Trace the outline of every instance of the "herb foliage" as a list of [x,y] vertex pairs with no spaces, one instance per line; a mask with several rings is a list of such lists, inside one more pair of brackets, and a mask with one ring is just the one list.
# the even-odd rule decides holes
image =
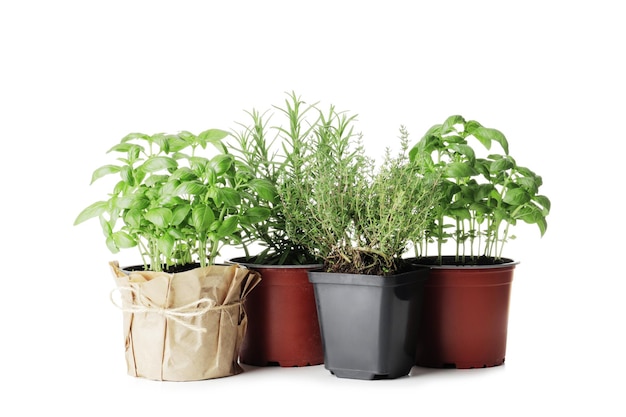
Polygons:
[[427,215],[437,198],[438,181],[435,174],[426,177],[420,174],[417,163],[408,160],[408,134],[403,127],[400,131],[400,154],[393,156],[388,148],[382,166],[377,166],[372,158],[367,156],[362,141],[362,135],[354,132],[356,117],[331,106],[326,113],[320,112],[320,117],[312,131],[304,151],[297,154],[293,162],[299,169],[286,173],[280,184],[279,195],[282,199],[287,231],[295,241],[323,260],[325,271],[373,275],[393,275],[405,267],[402,257],[411,242],[423,233],[428,219]]
[[[222,246],[240,242],[241,229],[268,218],[269,210],[260,189],[254,182],[251,169],[228,152],[228,147],[222,142],[229,132],[217,129],[209,129],[197,135],[184,131],[177,134],[158,134],[130,133],[107,152],[117,155],[116,163],[104,165],[93,172],[91,183],[114,174],[118,178],[106,200],[98,201],[85,208],[75,219],[75,226],[96,216],[100,222],[107,246],[112,253],[118,253],[122,249],[138,247],[145,268],[157,271],[166,270],[172,266],[198,263],[202,266],[213,264]],[[216,151],[212,156],[205,153],[210,143]]]
[[[438,263],[441,264],[443,257],[443,245],[451,239],[455,242],[455,263],[470,264],[489,259],[496,263],[501,261],[506,242],[515,238],[510,229],[520,221],[536,225],[542,237],[548,228],[546,218],[549,213],[551,204],[546,196],[539,194],[539,189],[543,182],[542,177],[526,167],[520,166],[509,153],[509,144],[504,134],[497,129],[485,127],[475,120],[466,120],[460,115],[449,116],[442,124],[435,124],[410,151],[411,160],[420,160],[423,175],[442,175],[441,187],[443,192],[430,213],[429,224],[420,240],[416,241],[416,256],[426,257],[429,243],[436,243]],[[484,158],[478,157],[478,151],[472,144],[482,145],[480,151],[492,151]],[[501,154],[490,150],[494,142],[500,146]]]

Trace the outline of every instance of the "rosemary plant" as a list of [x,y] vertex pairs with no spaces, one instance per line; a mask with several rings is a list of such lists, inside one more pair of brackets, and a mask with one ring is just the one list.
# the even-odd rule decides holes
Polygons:
[[[231,148],[238,159],[251,168],[254,179],[249,184],[264,198],[268,201],[270,213],[268,219],[245,225],[242,235],[242,245],[248,262],[260,264],[303,265],[321,262],[308,248],[296,242],[292,236],[301,231],[287,230],[283,201],[280,195],[286,188],[280,183],[287,178],[294,184],[303,181],[301,164],[311,145],[309,140],[313,130],[320,119],[315,104],[306,104],[293,92],[286,98],[283,106],[272,106],[278,114],[268,111],[261,113],[255,109],[246,113],[250,119],[249,123],[238,123],[242,130],[232,133],[237,142]],[[259,244],[263,249],[258,253],[250,254],[250,247],[254,244]]]

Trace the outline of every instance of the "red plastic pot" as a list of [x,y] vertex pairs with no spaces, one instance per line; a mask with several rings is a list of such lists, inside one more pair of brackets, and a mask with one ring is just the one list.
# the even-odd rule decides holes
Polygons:
[[301,266],[285,265],[264,265],[245,263],[240,257],[230,261],[257,271],[261,274],[261,281],[245,300],[244,305],[248,319],[248,325],[240,351],[240,362],[256,366],[267,366],[296,367],[323,364],[324,356],[313,286],[309,281],[307,272],[323,265],[305,265]]
[[510,295],[514,269],[518,262],[511,261],[503,264],[484,266],[432,266],[430,278],[425,284],[422,318],[416,353],[416,365],[437,368],[458,368],[462,369],[492,367],[503,364],[505,360],[508,326]]

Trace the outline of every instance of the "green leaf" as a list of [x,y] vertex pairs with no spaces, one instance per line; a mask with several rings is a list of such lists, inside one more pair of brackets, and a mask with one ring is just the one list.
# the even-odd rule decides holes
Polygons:
[[170,157],[162,156],[154,156],[147,159],[140,168],[146,172],[156,172],[164,169],[169,170],[174,170],[179,166],[176,160]]
[[449,216],[462,220],[466,220],[471,218],[469,210],[466,208],[450,208],[448,211]]
[[450,144],[450,149],[451,149],[458,153],[463,155],[469,159],[471,161],[475,160],[475,153],[472,147],[466,144],[460,143]]
[[277,192],[275,187],[273,183],[268,180],[264,179],[252,179],[248,184],[261,198],[267,201],[275,202],[277,196]]
[[215,219],[215,216],[211,208],[203,205],[199,205],[192,208],[192,226],[199,232],[205,232],[209,230],[209,228]]
[[220,150],[224,150],[225,148],[221,142],[221,140],[228,136],[230,134],[228,132],[218,129],[209,129],[202,132],[198,135],[198,141],[203,148],[205,148],[207,143],[211,143]]
[[448,117],[443,124],[441,128],[441,134],[444,135],[451,132],[456,131],[455,125],[460,124],[464,126],[465,122],[464,118],[460,115],[454,115],[449,117]]
[[515,184],[516,184],[528,191],[530,194],[534,194],[538,191],[538,187],[536,183],[534,178],[522,177],[520,178],[515,179]]
[[162,153],[169,153],[169,146],[168,142],[167,137],[168,136],[163,133],[157,133],[153,135],[147,140],[150,142],[157,145]]
[[151,175],[151,176],[147,178],[144,182],[145,185],[150,187],[158,184],[162,184],[168,181],[168,175]]
[[106,244],[109,250],[114,254],[119,252],[119,249],[116,244],[112,236],[108,236],[106,239]]
[[191,210],[191,206],[190,206],[186,204],[182,204],[176,206],[173,211],[173,215],[171,223],[173,226],[177,226],[182,223],[187,216]]
[[136,209],[133,209],[126,211],[124,215],[124,222],[128,225],[134,229],[140,229],[141,225],[141,221],[143,217],[141,211]]
[[197,181],[188,181],[186,182],[182,182],[176,189],[174,193],[176,195],[198,195],[202,194],[206,191],[207,187],[203,184]]
[[150,202],[148,198],[146,198],[144,194],[135,194],[134,197],[131,202],[130,208],[132,209],[136,209],[141,210],[147,208],[150,204]]
[[188,167],[181,167],[172,173],[170,177],[172,180],[189,181],[197,179],[197,175]]
[[495,189],[493,185],[491,184],[480,184],[476,189],[475,198],[476,202],[484,199],[488,197],[493,190]]
[[146,134],[137,132],[133,132],[126,135],[121,141],[123,143],[129,142],[129,141],[137,139],[148,140],[150,136]]
[[129,209],[133,208],[133,204],[135,200],[135,196],[133,195],[125,195],[113,200],[112,201],[112,205],[115,207],[122,209]]
[[173,251],[175,240],[170,234],[164,234],[158,238],[157,242],[157,246],[160,252],[169,258]]
[[471,134],[480,141],[484,145],[486,149],[490,149],[492,141],[496,141],[500,144],[506,155],[509,153],[508,142],[503,133],[496,129],[483,127],[482,126],[475,129]]
[[501,159],[494,160],[491,164],[489,170],[491,174],[496,174],[510,169],[514,167],[514,163],[511,159],[507,158],[499,158]]
[[230,134],[226,131],[218,129],[209,129],[202,132],[198,135],[208,142],[216,142],[221,141],[221,140],[229,135]]
[[470,165],[466,163],[460,162],[451,162],[445,167],[444,176],[451,178],[465,178],[477,175],[477,171]]
[[234,156],[227,154],[219,154],[214,157],[210,160],[209,165],[214,171],[216,175],[220,176],[229,170],[233,166],[234,160]]
[[216,204],[219,206],[224,205],[228,207],[238,207],[241,202],[241,197],[239,193],[235,190],[229,187],[223,187],[217,189]]
[[469,210],[476,212],[477,215],[483,215],[488,213],[492,210],[486,204],[477,202],[479,203],[473,203],[469,206]]
[[97,169],[93,172],[91,180],[91,184],[92,184],[97,180],[107,175],[120,172],[121,167],[114,165],[106,165]]
[[541,195],[537,195],[539,196],[534,196],[532,200],[536,203],[543,208],[542,212],[545,217],[549,214],[551,207],[551,203],[549,199],[545,196]]
[[136,144],[128,143],[121,143],[115,145],[108,150],[107,153],[114,152],[127,153],[130,155],[137,155],[144,151],[144,147]]
[[176,191],[180,184],[180,181],[176,180],[172,180],[163,184],[161,188],[159,189],[159,193],[160,197],[164,200],[168,200],[172,197],[177,195]]
[[86,208],[82,210],[74,221],[74,225],[77,225],[91,218],[99,216],[103,213],[107,211],[108,207],[108,201],[99,201],[92,204]]
[[183,131],[176,135],[170,135],[167,137],[168,143],[168,149],[170,153],[174,153],[179,152],[184,149],[191,146],[196,142],[195,135],[187,131]]
[[524,204],[530,201],[530,196],[527,191],[522,188],[508,188],[503,198],[503,202],[515,206],[519,206]]
[[245,211],[243,215],[243,219],[246,223],[251,225],[257,223],[261,222],[269,218],[271,213],[270,209],[263,207],[253,207]]
[[122,166],[120,170],[120,175],[123,181],[129,186],[134,187],[136,183],[135,181],[135,177],[133,173],[132,168],[129,166]]
[[122,231],[117,231],[119,232],[114,232],[111,236],[117,248],[129,248],[136,247],[137,243],[129,234]]
[[154,208],[145,213],[145,218],[152,223],[158,228],[163,229],[167,228],[171,223],[173,216],[172,211],[167,208]]
[[168,229],[167,233],[175,239],[182,240],[186,238],[185,234],[183,232],[178,229]]
[[236,231],[239,224],[239,220],[236,215],[232,215],[224,219],[224,220],[218,228],[216,233],[222,237],[225,237],[230,235]]
[[536,223],[540,231],[540,235],[543,236],[547,230],[547,222],[545,218],[543,217],[540,218],[536,220],[538,221]]

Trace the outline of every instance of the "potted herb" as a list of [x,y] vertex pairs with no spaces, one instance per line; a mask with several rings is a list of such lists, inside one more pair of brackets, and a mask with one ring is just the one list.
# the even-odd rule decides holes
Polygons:
[[[415,246],[417,250],[415,263],[432,267],[431,278],[425,286],[424,316],[428,318],[421,327],[416,363],[423,366],[440,367],[473,368],[501,365],[505,359],[510,293],[514,269],[518,262],[503,256],[505,243],[513,238],[512,229],[519,221],[536,225],[543,236],[547,227],[546,217],[550,209],[550,199],[538,193],[543,179],[528,168],[519,165],[509,153],[508,141],[500,130],[485,127],[476,121],[468,121],[458,114],[429,129],[423,137],[410,151],[411,158],[426,161],[420,165],[425,175],[437,174],[442,176],[442,194],[430,214],[429,224]],[[454,245],[454,253],[444,254],[445,243]],[[428,256],[428,248],[433,243],[436,247],[436,255]],[[500,154],[491,149],[494,142],[501,149]]]
[[246,224],[242,233],[241,246],[245,255],[229,260],[262,273],[263,280],[245,302],[246,311],[251,314],[240,354],[240,362],[258,366],[277,365],[286,367],[316,365],[323,363],[324,357],[313,287],[308,278],[307,271],[322,267],[319,259],[302,246],[296,243],[286,229],[281,194],[283,188],[281,181],[287,177],[295,181],[299,168],[297,164],[308,145],[308,140],[319,119],[319,113],[314,104],[306,104],[292,92],[285,101],[284,106],[272,106],[276,113],[252,111],[246,113],[250,119],[249,123],[239,123],[241,130],[234,133],[233,154],[252,170],[250,184],[268,202],[269,216],[264,220]]
[[[255,189],[250,186],[249,170],[228,153],[223,140],[228,133],[214,128],[196,135],[189,132],[174,134],[156,134],[130,133],[108,151],[118,156],[115,164],[107,164],[95,170],[92,176],[92,183],[104,177],[118,176],[107,199],[93,203],[79,214],[75,221],[76,225],[93,218],[99,218],[108,249],[115,254],[126,248],[138,248],[143,264],[120,268],[117,262],[110,262],[122,301],[128,374],[158,380],[196,380],[232,375],[243,371],[238,362],[238,350],[248,320],[241,303],[259,281],[259,274],[236,265],[214,265],[222,246],[238,243],[242,225],[264,219],[269,213],[258,207],[251,214],[248,200],[260,201]],[[211,156],[205,152],[210,143],[217,150]]]
[[354,132],[355,117],[331,107],[316,126],[306,151],[296,163],[300,168],[293,179],[288,172],[280,190],[286,222],[286,230],[298,243],[323,260],[323,270],[309,272],[309,279],[313,283],[323,339],[326,369],[339,378],[372,379],[391,379],[407,375],[413,366],[423,284],[430,271],[426,268],[414,268],[401,258],[411,241],[421,234],[426,225],[427,215],[437,195],[437,182],[434,176],[426,177],[419,174],[418,165],[408,161],[408,133],[402,127],[400,140],[401,152],[394,157],[389,149],[380,167],[365,154],[360,135]]

